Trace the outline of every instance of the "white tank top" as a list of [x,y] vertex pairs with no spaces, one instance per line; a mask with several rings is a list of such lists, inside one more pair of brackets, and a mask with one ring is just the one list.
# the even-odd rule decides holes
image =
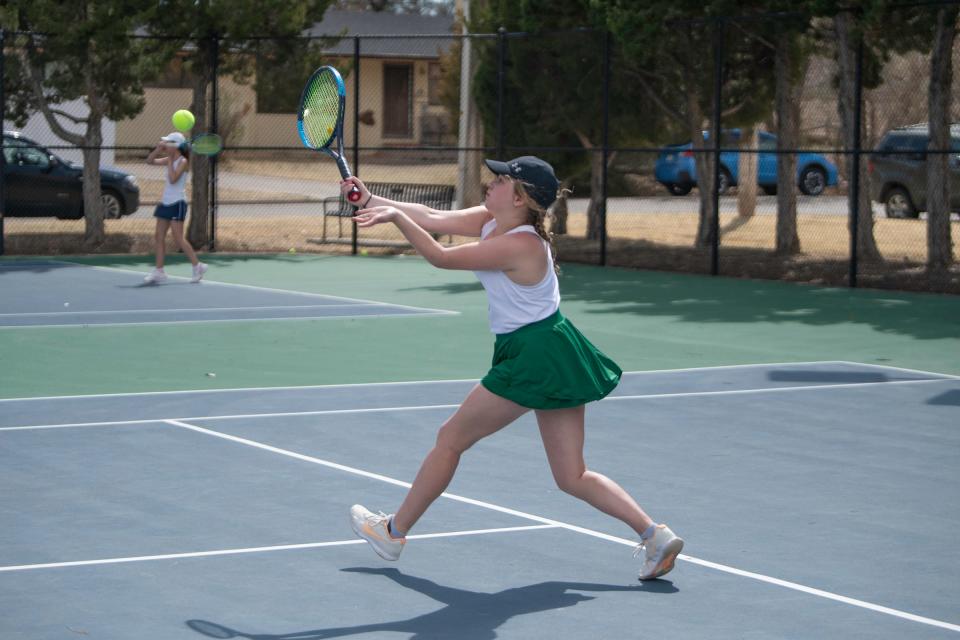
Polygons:
[[[495,334],[509,333],[521,327],[548,317],[558,310],[560,301],[559,287],[549,243],[541,238],[544,245],[547,262],[546,275],[539,283],[532,285],[520,285],[511,280],[504,271],[496,270],[478,271],[474,272],[487,292],[490,330]],[[540,236],[532,225],[522,225],[505,232],[508,234],[524,232]],[[481,229],[481,239],[486,238],[496,227],[496,220],[490,220]]]
[[170,183],[170,173],[182,164],[188,160],[183,157],[179,157],[173,164],[166,167],[165,180],[164,188],[161,201],[163,205],[169,205],[177,202],[186,200],[185,191],[186,178],[188,172],[184,170],[176,182]]

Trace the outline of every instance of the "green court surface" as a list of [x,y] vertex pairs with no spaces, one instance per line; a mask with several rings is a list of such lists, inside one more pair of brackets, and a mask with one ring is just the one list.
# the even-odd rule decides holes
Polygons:
[[[176,390],[311,385],[412,380],[475,379],[485,374],[494,341],[487,328],[485,295],[472,273],[437,270],[418,257],[309,256],[305,255],[251,256],[213,254],[205,257],[211,268],[201,288],[220,282],[453,311],[454,315],[199,322],[57,327],[0,327],[0,398]],[[960,297],[822,287],[779,282],[742,280],[564,264],[561,278],[562,310],[595,343],[629,372],[753,363],[844,361],[885,365],[960,375]],[[147,272],[152,265],[148,257],[69,257],[71,263]],[[172,275],[189,276],[189,264],[177,260],[167,269]],[[105,287],[103,297],[124,296],[123,289]],[[0,266],[17,263],[17,259],[2,259]]]

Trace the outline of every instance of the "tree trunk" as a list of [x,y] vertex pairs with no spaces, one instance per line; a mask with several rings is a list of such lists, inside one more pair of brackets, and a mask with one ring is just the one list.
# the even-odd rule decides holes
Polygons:
[[87,249],[95,249],[103,244],[106,240],[99,167],[102,141],[102,133],[101,128],[102,114],[91,105],[89,120],[84,138],[83,161],[83,177],[82,196],[85,225],[84,244]]
[[738,155],[738,176],[737,199],[738,216],[742,218],[750,218],[755,214],[757,198],[758,145],[759,139],[756,127],[745,127],[739,146],[741,151]]
[[602,205],[602,184],[603,156],[600,150],[590,147],[590,165],[591,169],[590,184],[590,198],[587,210],[587,221],[586,240],[599,240],[601,232],[601,222],[600,209]]
[[[862,122],[854,122],[855,114],[856,78],[856,38],[854,17],[850,11],[843,11],[834,18],[839,76],[839,93],[838,108],[844,147],[852,152],[854,148],[855,127],[860,126],[862,131]],[[874,224],[870,199],[866,162],[861,162],[859,174],[859,202],[855,203],[858,225],[857,250],[861,259],[867,261],[881,261],[882,257],[877,247],[874,235]],[[851,170],[847,170],[848,179],[852,182]],[[847,166],[853,167],[852,160]]]
[[[800,97],[803,74],[794,75],[794,45],[797,35],[784,31],[777,39],[775,55],[777,142],[777,149],[796,149],[799,143]],[[777,154],[777,211],[775,252],[780,255],[792,255],[800,252],[800,244],[797,227],[797,211],[796,154]]]
[[[84,160],[82,194],[85,224],[84,247],[90,249],[95,249],[105,241],[99,166],[100,150],[102,143],[102,121],[104,109],[99,100],[99,94],[92,76],[92,70],[88,70],[85,79],[87,94],[86,98],[90,111],[85,121],[87,129],[82,136],[68,130],[61,125],[48,104],[42,85],[43,69],[39,67],[34,40],[31,36],[26,47],[20,52],[25,74],[33,95],[34,106],[39,110],[53,133],[66,142],[82,147],[82,155]],[[83,119],[74,119],[75,123],[85,122]]]
[[561,194],[552,207],[552,213],[553,219],[551,227],[551,233],[558,235],[563,235],[567,233],[568,207],[568,199],[564,189],[567,188],[565,184],[561,182]]
[[[191,185],[192,189],[191,212],[187,233],[187,240],[197,249],[208,247],[210,242],[209,216],[210,180],[210,158],[196,154],[191,154],[190,161]],[[211,78],[214,71],[209,63],[210,55],[210,40],[203,39],[198,42],[198,52],[195,70],[195,82],[193,88],[193,102],[191,109],[195,116],[194,132],[208,131],[211,119],[208,110],[207,88],[217,78]]]
[[[930,135],[929,150],[946,150],[951,148],[950,113],[952,86],[952,51],[955,38],[958,7],[941,7],[937,14],[937,20],[931,55],[928,103],[928,112]],[[950,165],[952,154],[932,153],[927,155],[927,206],[928,212],[927,235],[928,252],[927,267],[931,273],[945,273],[953,261],[953,255],[950,222]]]
[[589,240],[599,240],[602,229],[600,210],[602,204],[603,153],[592,142],[589,136],[581,131],[574,131],[584,149],[590,154],[590,196],[586,214],[587,216],[585,237]]
[[[699,215],[698,228],[694,246],[698,248],[710,247],[713,242],[713,226],[711,222],[714,214],[713,199],[714,177],[714,154],[712,150],[708,150],[705,144],[702,127],[704,118],[698,102],[691,90],[687,94],[687,125],[692,144],[697,175],[697,182],[699,201]],[[714,138],[720,132],[711,132],[710,147],[714,145]]]
[[85,226],[84,244],[86,248],[94,249],[102,245],[106,239],[105,231],[99,168],[102,140],[102,129],[103,107],[100,102],[99,93],[92,77],[92,70],[87,70],[86,75],[87,100],[89,111],[82,153],[84,159],[82,196],[83,202]]

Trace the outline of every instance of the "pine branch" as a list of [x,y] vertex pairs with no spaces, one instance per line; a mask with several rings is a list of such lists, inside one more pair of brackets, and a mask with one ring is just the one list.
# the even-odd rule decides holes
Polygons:
[[54,116],[53,109],[47,104],[40,77],[43,71],[37,66],[35,45],[32,35],[28,40],[26,47],[21,54],[24,68],[36,103],[54,134],[63,140],[77,146],[84,146],[84,140],[82,136],[70,132],[63,127]]

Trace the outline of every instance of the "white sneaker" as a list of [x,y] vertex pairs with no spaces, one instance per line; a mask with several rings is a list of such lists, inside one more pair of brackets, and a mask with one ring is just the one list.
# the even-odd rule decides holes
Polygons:
[[673,569],[676,558],[684,546],[684,541],[673,533],[671,529],[664,524],[660,524],[655,527],[655,532],[652,537],[642,541],[636,548],[633,555],[638,558],[641,553],[645,552],[644,561],[638,576],[641,581],[654,579],[666,574]]
[[208,265],[199,261],[198,264],[193,266],[192,273],[191,282],[196,283],[201,280],[208,269]]
[[397,561],[405,545],[406,538],[395,538],[389,533],[388,524],[392,515],[387,515],[382,513],[374,514],[361,505],[353,505],[350,510],[351,525],[356,534],[367,541],[378,555],[389,561]]
[[156,268],[144,278],[144,282],[148,284],[158,283],[166,281],[168,277],[162,268]]

